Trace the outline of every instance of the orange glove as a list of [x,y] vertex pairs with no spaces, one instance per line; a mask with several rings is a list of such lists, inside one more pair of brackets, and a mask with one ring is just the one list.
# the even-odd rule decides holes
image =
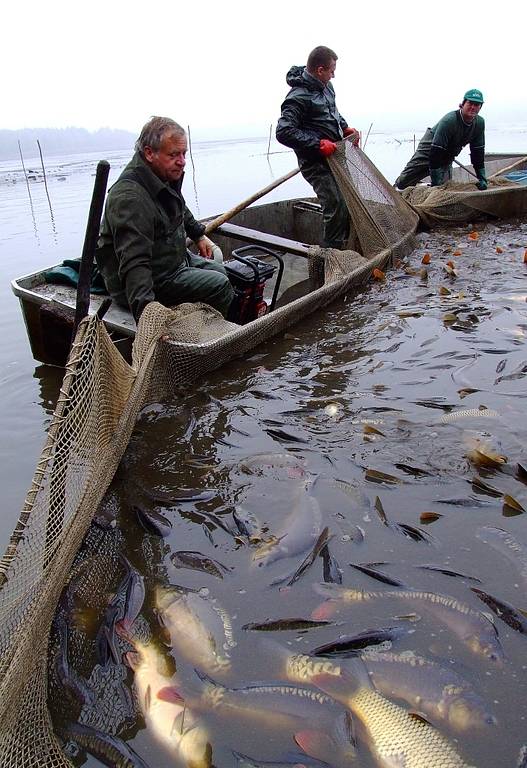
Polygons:
[[352,143],[355,147],[359,144],[360,136],[359,132],[356,129],[348,127],[349,128],[344,129],[343,133],[344,137],[347,137],[356,134],[354,139],[352,139]]
[[335,142],[325,139],[321,139],[320,141],[319,148],[321,153],[325,158],[331,155],[335,152],[337,147]]

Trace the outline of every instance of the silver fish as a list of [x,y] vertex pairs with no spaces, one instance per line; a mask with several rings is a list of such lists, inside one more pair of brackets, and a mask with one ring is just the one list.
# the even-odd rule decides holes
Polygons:
[[489,526],[483,526],[477,530],[476,535],[480,540],[487,544],[506,556],[508,560],[514,564],[519,570],[520,575],[527,587],[527,547],[519,542],[514,536],[503,529]]
[[385,698],[371,687],[365,672],[360,671],[356,659],[353,668],[354,674],[341,670],[339,674],[323,674],[313,677],[313,683],[348,707],[356,718],[360,720],[366,731],[368,744],[377,763],[382,768],[468,768],[468,765],[444,736],[424,719],[409,712]]
[[225,651],[235,646],[230,619],[226,613],[216,601],[208,597],[204,590],[197,592],[175,587],[169,588],[158,586],[155,591],[155,602],[161,621],[170,634],[172,647],[196,666],[209,672],[227,671],[231,664],[229,656]]
[[383,695],[404,699],[413,709],[422,712],[436,724],[445,722],[456,731],[461,732],[469,728],[480,728],[496,724],[496,719],[488,710],[483,700],[476,694],[471,685],[453,670],[449,668],[411,652],[394,653],[365,650],[361,655],[376,690]]
[[152,643],[147,644],[129,635],[128,639],[135,651],[126,653],[127,662],[134,671],[134,682],[137,693],[137,699],[148,729],[152,734],[176,759],[178,764],[187,768],[210,768],[212,759],[212,750],[203,726],[186,706],[174,683],[174,678],[169,675],[165,659]]
[[302,554],[310,548],[321,532],[322,514],[317,500],[307,492],[305,485],[301,484],[295,491],[290,514],[285,518],[282,530],[268,541],[261,543],[253,552],[253,562],[261,566],[267,565],[277,560],[284,558]]
[[302,730],[312,724],[327,731],[330,739],[324,742],[326,750],[325,758],[332,764],[346,764],[355,757],[355,745],[350,737],[349,716],[345,709],[330,696],[314,688],[299,687],[298,685],[257,683],[237,688],[228,688],[220,685],[203,674],[199,674],[203,687],[198,705],[200,709],[211,710],[224,715],[232,713],[238,718],[253,720],[276,727]]
[[[503,662],[503,653],[495,625],[486,615],[451,596],[436,593],[413,590],[379,592],[350,589],[331,584],[319,584],[314,586],[318,593],[328,597],[330,602],[365,602],[378,599],[399,600],[412,603],[417,602],[422,610],[427,610],[446,625],[470,650],[481,655],[494,662]],[[311,614],[314,619],[329,619],[337,607],[326,604],[321,606]]]
[[493,409],[485,408],[475,408],[471,409],[467,409],[448,413],[441,416],[439,421],[443,423],[450,423],[463,418],[476,418],[480,417],[499,418],[499,413]]

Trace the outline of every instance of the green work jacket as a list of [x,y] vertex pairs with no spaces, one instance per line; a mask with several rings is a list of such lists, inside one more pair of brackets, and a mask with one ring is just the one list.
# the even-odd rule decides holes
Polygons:
[[186,264],[187,251],[186,238],[196,241],[204,234],[205,227],[195,219],[187,207],[181,192],[182,179],[175,183],[167,184],[156,176],[137,151],[108,193],[96,254],[96,260],[110,295],[121,305],[128,305],[137,321],[146,304],[156,298],[156,292],[163,289],[176,275],[179,269]]
[[430,168],[438,168],[448,166],[468,143],[470,146],[471,161],[475,170],[484,167],[485,129],[484,119],[478,114],[471,123],[464,123],[459,109],[448,113],[431,129],[433,135],[430,153]]

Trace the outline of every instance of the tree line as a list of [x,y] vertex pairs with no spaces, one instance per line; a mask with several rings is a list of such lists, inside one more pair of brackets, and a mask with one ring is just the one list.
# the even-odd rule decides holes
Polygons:
[[49,155],[68,154],[104,150],[108,151],[112,150],[129,149],[133,147],[136,137],[133,133],[119,129],[102,128],[93,132],[77,127],[65,128],[28,128],[16,130],[0,129],[0,160],[10,160],[20,157],[19,142],[24,156],[31,157],[38,156],[37,139],[40,143],[44,156]]

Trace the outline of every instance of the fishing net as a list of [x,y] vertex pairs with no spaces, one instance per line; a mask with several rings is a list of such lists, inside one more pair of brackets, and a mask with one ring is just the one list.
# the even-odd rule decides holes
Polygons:
[[432,187],[427,184],[422,184],[408,188],[402,191],[401,195],[415,211],[426,226],[431,226],[466,223],[488,218],[506,218],[523,217],[527,211],[527,188],[521,183],[522,171],[527,162],[524,156],[511,164],[510,159],[506,156],[499,159],[487,160],[485,165],[488,176],[488,189],[484,191],[477,190],[472,168],[454,169],[454,179],[438,187]]
[[[106,493],[130,439],[140,409],[148,402],[156,401],[278,333],[367,280],[375,267],[383,267],[392,256],[411,251],[418,218],[360,150],[343,143],[330,163],[342,189],[359,239],[360,252],[310,248],[308,271],[319,288],[244,326],[233,325],[205,304],[185,304],[172,311],[155,302],[147,306],[141,318],[134,342],[132,364],[127,364],[113,344],[102,322],[95,317],[82,321],[69,357],[56,411],[22,511],[0,565],[0,765],[56,768],[70,764],[52,725],[60,719],[60,712],[50,713],[48,701],[61,699],[60,665],[71,664],[79,676],[85,676],[85,691],[78,706],[80,722],[112,733],[121,732],[134,717],[134,705],[124,690],[122,672],[114,665],[96,664],[94,632],[64,625],[73,598],[100,616],[108,601],[99,588],[103,582],[111,591],[124,575],[119,556],[119,534],[104,517],[104,505],[109,503]],[[144,563],[156,560],[145,554]],[[90,694],[97,691],[96,706]]]

